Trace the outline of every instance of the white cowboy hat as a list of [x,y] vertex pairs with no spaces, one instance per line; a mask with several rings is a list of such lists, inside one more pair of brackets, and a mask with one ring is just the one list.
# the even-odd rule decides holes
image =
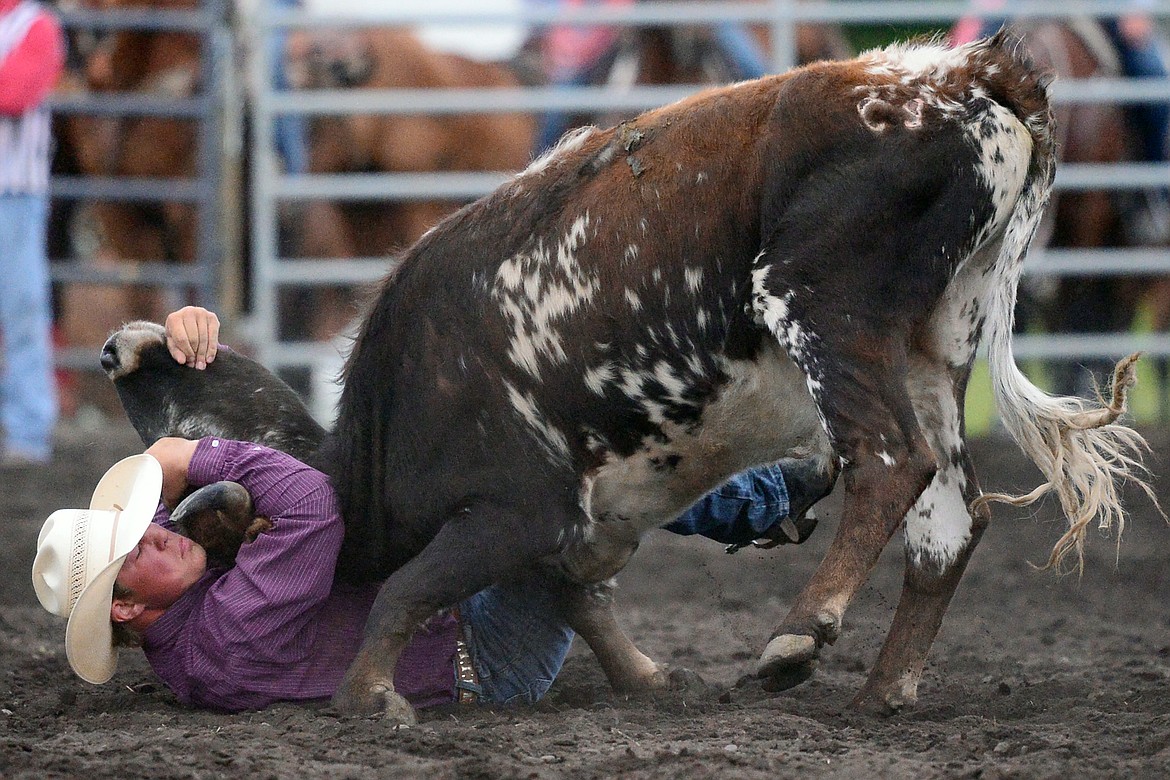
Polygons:
[[110,613],[114,583],[125,557],[136,547],[152,521],[160,500],[162,485],[162,468],[153,456],[142,454],[123,459],[108,470],[97,485],[88,510],[68,509],[56,511],[46,520],[39,534],[32,576],[37,597],[46,610],[68,619],[65,640],[67,658],[74,672],[88,683],[102,684],[112,677],[117,665],[117,649],[113,645]]

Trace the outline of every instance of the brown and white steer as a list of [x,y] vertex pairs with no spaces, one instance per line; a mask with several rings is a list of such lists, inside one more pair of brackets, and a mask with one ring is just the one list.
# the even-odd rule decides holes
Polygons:
[[1053,555],[1079,549],[1087,523],[1121,518],[1117,485],[1133,475],[1140,436],[1115,423],[1133,378],[1132,360],[1120,366],[1110,408],[1045,395],[1019,373],[1010,350],[1012,312],[1022,260],[1050,191],[1055,166],[1047,83],[1019,46],[1002,35],[951,50],[935,44],[902,45],[703,93],[610,129],[578,131],[506,185],[440,223],[410,249],[369,310],[347,365],[338,421],[321,454],[340,494],[348,531],[339,568],[353,577],[386,577],[362,647],[334,701],[344,711],[411,715],[391,684],[396,659],[415,626],[435,610],[543,562],[581,585],[565,593],[566,614],[598,653],[612,681],[663,685],[661,669],[631,646],[614,649],[598,638],[588,587],[620,571],[646,529],[662,525],[731,473],[790,454],[811,454],[844,476],[844,513],[831,549],[764,649],[759,675],[781,681],[802,678],[818,654],[838,637],[846,608],[896,529],[904,524],[907,547],[904,589],[889,635],[856,703],[893,709],[913,700],[929,646],[988,516],[963,439],[963,397],[977,348],[985,334],[1000,412],[1008,429],[1046,477],[1073,524]]
[[663,670],[622,637],[596,587],[624,567],[643,531],[666,523],[710,488],[741,468],[793,454],[816,457],[845,480],[844,514],[829,552],[763,651],[758,672],[776,687],[800,680],[839,633],[846,608],[898,526],[905,526],[907,575],[890,632],[856,704],[891,709],[913,701],[929,647],[989,515],[962,437],[964,392],[978,346],[985,335],[1000,410],[1006,425],[1048,480],[1024,501],[1055,490],[1072,524],[1052,556],[1080,550],[1087,524],[1121,520],[1118,484],[1140,476],[1138,434],[1116,423],[1133,378],[1132,359],[1119,366],[1109,408],[1043,394],[1017,370],[1010,348],[1012,312],[1022,260],[1049,194],[1054,152],[1046,81],[1018,46],[1001,36],[952,50],[931,44],[903,45],[704,93],[610,129],[579,131],[499,190],[444,220],[409,250],[368,313],[348,362],[337,424],[314,459],[332,474],[348,526],[338,572],[349,579],[386,578],[358,656],[334,702],[341,710],[413,717],[391,682],[398,654],[421,620],[496,581],[545,570],[571,624],[589,641],[615,687],[664,686]]

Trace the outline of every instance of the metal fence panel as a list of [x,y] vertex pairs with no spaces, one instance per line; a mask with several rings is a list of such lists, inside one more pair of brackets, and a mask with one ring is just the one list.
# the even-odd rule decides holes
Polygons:
[[[175,98],[149,94],[97,92],[53,95],[48,106],[56,115],[83,115],[108,118],[155,117],[187,120],[197,123],[196,174],[193,178],[151,178],[116,176],[52,176],[49,193],[54,200],[69,200],[148,203],[181,202],[195,206],[198,229],[195,263],[182,266],[165,263],[162,258],[136,258],[134,263],[111,267],[96,267],[81,257],[51,258],[50,277],[57,284],[147,285],[162,288],[191,290],[193,299],[213,308],[218,308],[224,259],[221,224],[223,217],[222,191],[225,79],[232,57],[232,38],[227,21],[225,0],[204,0],[199,10],[137,9],[68,9],[59,14],[66,30],[175,32],[199,36],[201,47],[200,90],[193,97]],[[97,361],[87,348],[59,350],[56,363],[67,368],[95,370]]]

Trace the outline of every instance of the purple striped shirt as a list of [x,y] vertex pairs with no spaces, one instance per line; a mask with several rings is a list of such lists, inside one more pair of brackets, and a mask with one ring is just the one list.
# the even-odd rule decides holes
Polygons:
[[[325,475],[280,452],[250,443],[205,437],[198,444],[187,475],[191,486],[201,486],[224,480],[236,481],[250,491],[257,514],[271,518],[274,528],[240,549],[234,568],[210,570],[144,632],[143,650],[152,667],[183,703],[225,711],[259,709],[279,701],[302,701],[330,697],[337,689],[362,640],[364,624],[379,588],[334,585],[333,574],[344,530],[335,494]],[[418,630],[397,663],[394,687],[418,708],[454,701],[456,621],[446,612]],[[169,525],[169,515],[162,506],[154,520]]]

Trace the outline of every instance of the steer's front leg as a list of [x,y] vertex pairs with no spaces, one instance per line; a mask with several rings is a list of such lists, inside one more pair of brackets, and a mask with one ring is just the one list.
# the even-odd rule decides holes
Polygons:
[[556,550],[556,538],[563,519],[548,511],[534,519],[509,507],[481,501],[447,521],[425,549],[387,579],[374,603],[366,628],[365,639],[333,700],[333,706],[345,714],[374,714],[382,711],[389,720],[406,725],[415,722],[413,707],[394,690],[393,677],[398,658],[418,625],[442,609],[449,608],[492,584],[511,577]]
[[414,725],[417,720],[412,704],[394,690],[393,674],[398,658],[411,636],[407,634],[367,636],[356,658],[347,671],[341,686],[332,699],[332,705],[342,713],[350,715],[369,715],[382,714],[393,723],[401,725]]
[[614,691],[623,694],[640,693],[670,688],[670,678],[665,667],[641,652],[616,621],[613,610],[613,585],[609,582],[592,585],[580,585],[564,581],[555,583],[560,611],[569,626],[589,645]]

